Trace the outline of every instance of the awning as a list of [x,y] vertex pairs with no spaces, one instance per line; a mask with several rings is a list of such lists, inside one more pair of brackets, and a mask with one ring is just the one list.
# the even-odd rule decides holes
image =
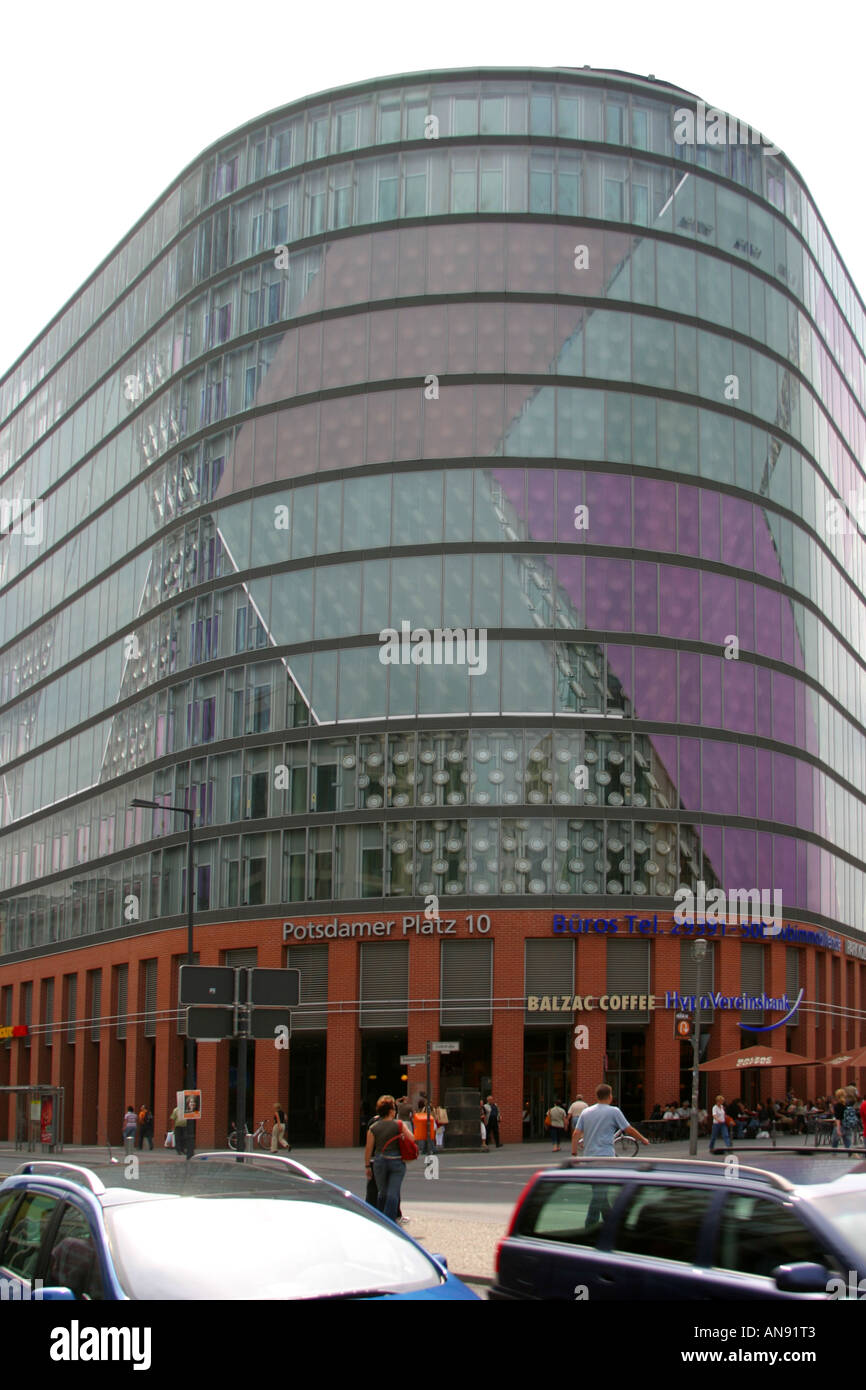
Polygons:
[[701,1072],[734,1070],[745,1071],[776,1067],[785,1067],[805,1065],[819,1065],[812,1059],[777,1048],[754,1046],[747,1049],[729,1053],[701,1064],[699,1068]]

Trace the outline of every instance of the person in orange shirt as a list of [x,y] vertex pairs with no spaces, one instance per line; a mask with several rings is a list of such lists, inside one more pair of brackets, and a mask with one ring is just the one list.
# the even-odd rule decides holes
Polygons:
[[436,1123],[434,1107],[430,1106],[429,1122],[426,1097],[422,1095],[419,1099],[418,1106],[413,1115],[413,1136],[419,1145],[426,1142],[430,1146],[424,1150],[431,1153],[435,1138]]

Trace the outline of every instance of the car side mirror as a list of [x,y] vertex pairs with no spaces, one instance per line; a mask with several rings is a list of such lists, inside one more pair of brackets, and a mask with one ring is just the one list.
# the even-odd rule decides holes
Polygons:
[[41,1301],[76,1301],[76,1297],[72,1290],[65,1286],[50,1286],[34,1291],[32,1297]]
[[823,1265],[811,1262],[797,1262],[776,1267],[772,1272],[777,1287],[781,1292],[800,1293],[827,1293],[828,1283],[832,1276]]
[[447,1258],[444,1254],[434,1253],[430,1256],[447,1271],[448,1267],[448,1263]]

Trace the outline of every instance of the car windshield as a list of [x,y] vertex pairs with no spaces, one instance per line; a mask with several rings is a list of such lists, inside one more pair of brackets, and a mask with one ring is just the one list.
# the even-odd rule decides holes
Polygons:
[[443,1280],[438,1266],[400,1233],[358,1205],[319,1201],[308,1186],[308,1194],[253,1196],[229,1195],[189,1196],[105,1206],[105,1218],[117,1275],[126,1293],[134,1299],[173,1300],[209,1299],[264,1300],[346,1297],[368,1293],[401,1293],[434,1287]]
[[866,1255],[866,1188],[825,1195],[813,1199],[809,1204],[834,1227],[844,1242],[860,1255]]

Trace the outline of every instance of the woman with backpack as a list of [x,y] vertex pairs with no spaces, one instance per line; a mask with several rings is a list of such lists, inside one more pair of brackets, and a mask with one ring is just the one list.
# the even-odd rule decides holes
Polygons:
[[836,1150],[841,1140],[850,1156],[860,1135],[860,1118],[856,1102],[856,1094],[853,1100],[844,1088],[840,1088],[836,1091],[833,1109],[834,1129],[831,1135],[831,1147]]
[[396,1118],[396,1104],[390,1096],[382,1099],[377,1106],[377,1120],[368,1128],[365,1151],[365,1171],[367,1178],[375,1176],[378,1209],[392,1221],[397,1221],[400,1205],[400,1192],[406,1169],[406,1163],[401,1153],[401,1141],[411,1145],[417,1155],[412,1132],[404,1122]]

